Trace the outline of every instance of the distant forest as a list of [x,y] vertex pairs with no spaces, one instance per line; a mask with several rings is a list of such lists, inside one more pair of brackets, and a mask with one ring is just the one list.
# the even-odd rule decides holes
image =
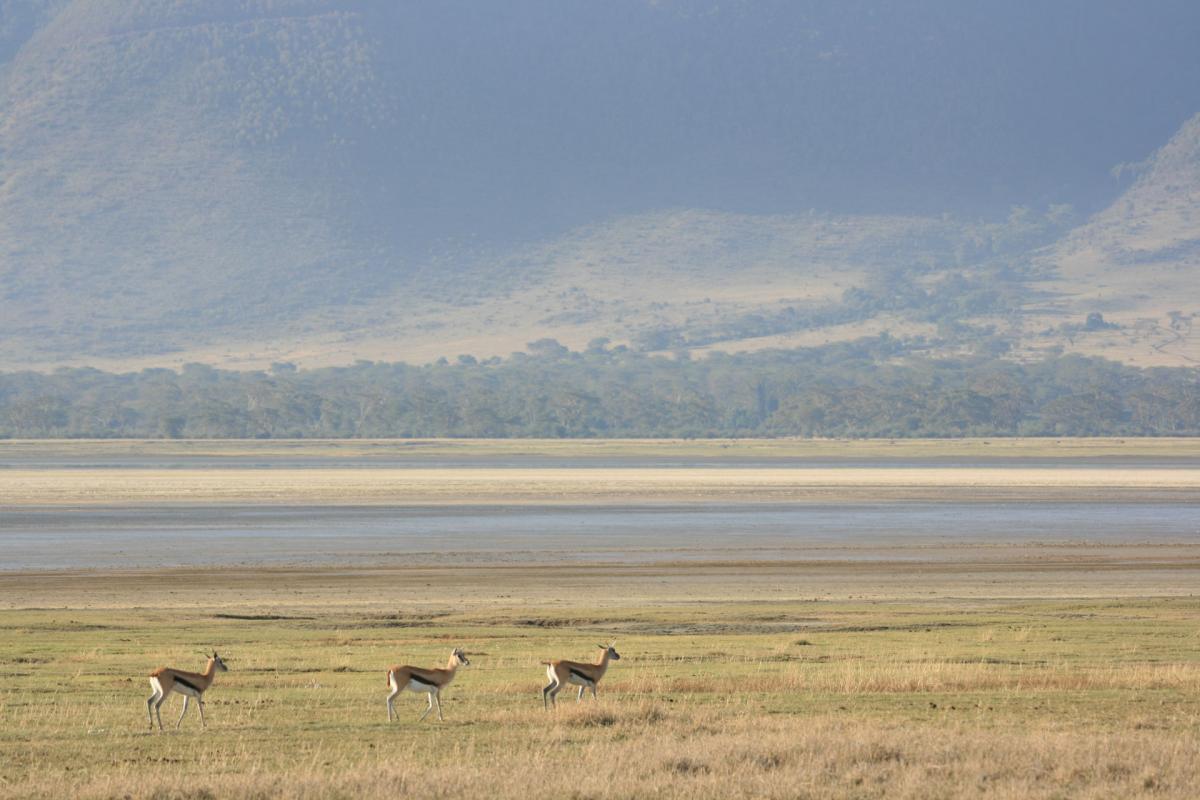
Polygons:
[[573,352],[549,339],[529,344],[530,352],[481,362],[467,356],[422,366],[361,361],[353,366],[302,370],[283,362],[266,371],[228,371],[197,364],[116,374],[88,368],[0,373],[0,437],[191,437],[202,438],[409,437],[882,437],[1160,435],[1200,435],[1200,369],[1137,369],[1101,359],[1066,356],[1029,364],[993,358],[934,359],[911,353],[901,341],[885,336],[809,349],[689,358],[646,355],[597,340],[583,352]]

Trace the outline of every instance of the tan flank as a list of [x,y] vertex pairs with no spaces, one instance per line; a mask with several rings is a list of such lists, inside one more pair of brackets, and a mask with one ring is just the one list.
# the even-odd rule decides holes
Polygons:
[[215,650],[207,661],[205,669],[202,673],[192,672],[165,667],[158,668],[151,672],[149,678],[153,693],[147,701],[147,707],[151,731],[153,730],[156,717],[159,730],[163,730],[160,711],[161,706],[167,697],[174,691],[184,695],[183,709],[176,725],[178,729],[187,711],[191,697],[197,700],[203,727],[206,727],[203,696],[214,680],[216,671],[229,670]]
[[556,696],[563,686],[569,683],[579,686],[577,702],[582,700],[585,690],[590,689],[595,700],[597,685],[604,676],[611,660],[620,660],[620,656],[615,649],[614,643],[607,645],[597,645],[603,652],[595,664],[565,660],[557,660],[540,662],[547,667],[547,676],[550,682],[542,691],[544,707],[556,705]]
[[418,720],[423,721],[436,704],[438,719],[444,721],[440,699],[440,691],[452,682],[459,666],[465,666],[470,663],[462,649],[457,648],[452,651],[445,669],[428,669],[405,665],[391,667],[387,672],[387,676],[390,692],[387,698],[388,720],[392,721],[395,715],[393,700],[401,691],[408,690],[420,693],[426,693],[428,697],[428,707]]

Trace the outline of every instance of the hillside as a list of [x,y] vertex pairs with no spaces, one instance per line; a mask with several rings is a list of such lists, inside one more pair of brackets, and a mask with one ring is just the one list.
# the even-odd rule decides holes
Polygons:
[[[813,344],[880,333],[923,338],[934,351],[1029,352],[1077,345],[1061,326],[1100,308],[1085,291],[1095,242],[1129,234],[1098,218],[1043,260],[1028,256],[1119,195],[1108,169],[1154,150],[1200,105],[1200,64],[1192,44],[1200,13],[1193,4],[1166,2],[1149,11],[1112,0],[1101,15],[1064,3],[1027,16],[998,1],[967,5],[943,0],[909,8],[868,2],[711,4],[625,0],[593,7],[538,0],[491,6],[412,6],[376,0],[0,0],[0,369],[92,364],[113,369],[200,361],[231,366],[504,355],[545,337],[579,348],[599,337],[648,351],[753,349]],[[1126,195],[1139,198],[1166,183],[1149,172]],[[1059,58],[1066,32],[1078,43],[1070,61]],[[1163,283],[1168,306],[1188,292]],[[1166,200],[1137,200],[1138,215]]]
[[[40,348],[42,359],[71,351],[98,356],[131,355],[179,345],[201,331],[231,331],[250,338],[300,310],[353,299],[386,279],[390,256],[350,214],[340,212],[346,196],[333,163],[321,158],[296,169],[307,143],[289,139],[289,125],[300,126],[307,137],[318,134],[327,116],[351,113],[335,104],[308,119],[302,114],[305,96],[338,95],[365,80],[361,69],[340,59],[355,39],[353,18],[343,14],[298,13],[288,18],[209,21],[165,3],[74,2],[31,36],[2,74],[0,150],[5,155],[0,193],[0,273],[5,336],[14,348]],[[289,53],[304,52],[300,70],[292,68]],[[296,108],[276,105],[294,95]]]
[[1090,312],[1100,312],[1112,327],[1091,331],[1074,331],[1065,349],[1148,364],[1169,365],[1200,364],[1200,113],[1190,119],[1170,141],[1137,168],[1141,173],[1115,203],[1075,230],[1039,258],[1042,266],[1053,271],[1054,278],[1040,286],[1053,294],[1051,301],[1029,306],[1026,333],[1030,341],[1036,341],[1039,331],[1052,330],[1041,337],[1061,344],[1061,332],[1053,329],[1064,320],[1076,320]]
[[533,243],[457,261],[445,274],[430,272],[407,284],[343,305],[330,305],[267,325],[235,327],[232,338],[216,335],[160,353],[110,355],[103,351],[72,357],[56,356],[55,363],[117,368],[182,364],[195,361],[256,369],[284,360],[311,366],[353,363],[357,359],[422,362],[465,354],[484,359],[524,350],[529,342],[550,337],[578,351],[597,338],[647,351],[755,350],[772,347],[813,345],[874,335],[938,337],[938,322],[1014,309],[1025,285],[1013,261],[1029,248],[1052,240],[1072,217],[1057,210],[1045,215],[1021,213],[1000,224],[964,223],[945,218],[804,215],[754,216],[695,210],[679,210],[622,217]]

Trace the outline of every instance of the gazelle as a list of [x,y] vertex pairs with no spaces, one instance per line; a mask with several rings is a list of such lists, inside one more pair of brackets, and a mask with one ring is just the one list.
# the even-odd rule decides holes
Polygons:
[[556,706],[556,696],[566,683],[579,685],[577,702],[582,700],[585,690],[590,688],[593,698],[596,699],[596,687],[607,671],[610,661],[620,660],[620,656],[615,649],[615,642],[607,645],[599,644],[599,648],[604,651],[597,662],[593,664],[564,660],[545,661],[541,663],[547,666],[547,676],[551,682],[542,689],[544,707]]
[[189,672],[167,667],[161,667],[150,673],[149,680],[154,693],[147,701],[150,729],[153,730],[156,716],[160,733],[163,729],[160,708],[168,695],[174,690],[184,696],[184,707],[175,727],[179,727],[188,709],[191,697],[197,699],[203,728],[205,726],[203,693],[211,686],[217,670],[228,671],[227,667],[215,650],[207,661],[204,672],[200,673]]
[[406,665],[392,667],[386,672],[390,692],[387,697],[388,721],[392,721],[395,714],[393,703],[394,698],[404,689],[428,695],[428,707],[417,721],[423,721],[436,704],[438,719],[444,722],[440,700],[440,691],[452,682],[458,667],[469,665],[469,661],[462,649],[454,648],[445,669],[427,669]]

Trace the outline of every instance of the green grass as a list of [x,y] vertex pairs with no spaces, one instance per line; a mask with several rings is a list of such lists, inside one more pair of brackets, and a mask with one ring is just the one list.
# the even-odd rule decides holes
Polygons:
[[[31,606],[0,613],[0,794],[14,797],[110,797],[435,796],[487,790],[495,797],[763,796],[920,797],[986,794],[1004,797],[1127,796],[1188,797],[1200,778],[1200,598],[953,600],[900,597],[885,601],[769,599],[761,588],[689,599],[645,585],[625,597],[594,581],[573,600],[548,603],[541,592],[549,567],[527,583],[507,572],[484,580],[468,569],[429,572],[428,603],[415,602],[420,585],[393,589],[333,572],[320,590],[266,572],[255,589],[233,584],[218,571],[159,605],[144,575],[90,576],[91,584],[107,586],[105,608],[89,607],[97,599],[30,578],[2,586],[5,602],[24,590]],[[210,647],[218,648],[231,666],[209,692],[207,732],[191,713],[180,731],[157,736],[146,729],[147,672],[163,663],[195,670]],[[464,646],[473,660],[445,695],[446,722],[416,723],[424,699],[409,692],[398,698],[399,723],[385,722],[385,668],[393,663],[442,664],[453,646]],[[579,705],[564,691],[557,714],[542,713],[540,695],[545,657],[592,658],[598,642],[611,637],[623,656],[600,687],[600,703]],[[164,706],[164,722],[171,728],[181,701],[176,695]],[[686,566],[669,578],[686,582]]]

